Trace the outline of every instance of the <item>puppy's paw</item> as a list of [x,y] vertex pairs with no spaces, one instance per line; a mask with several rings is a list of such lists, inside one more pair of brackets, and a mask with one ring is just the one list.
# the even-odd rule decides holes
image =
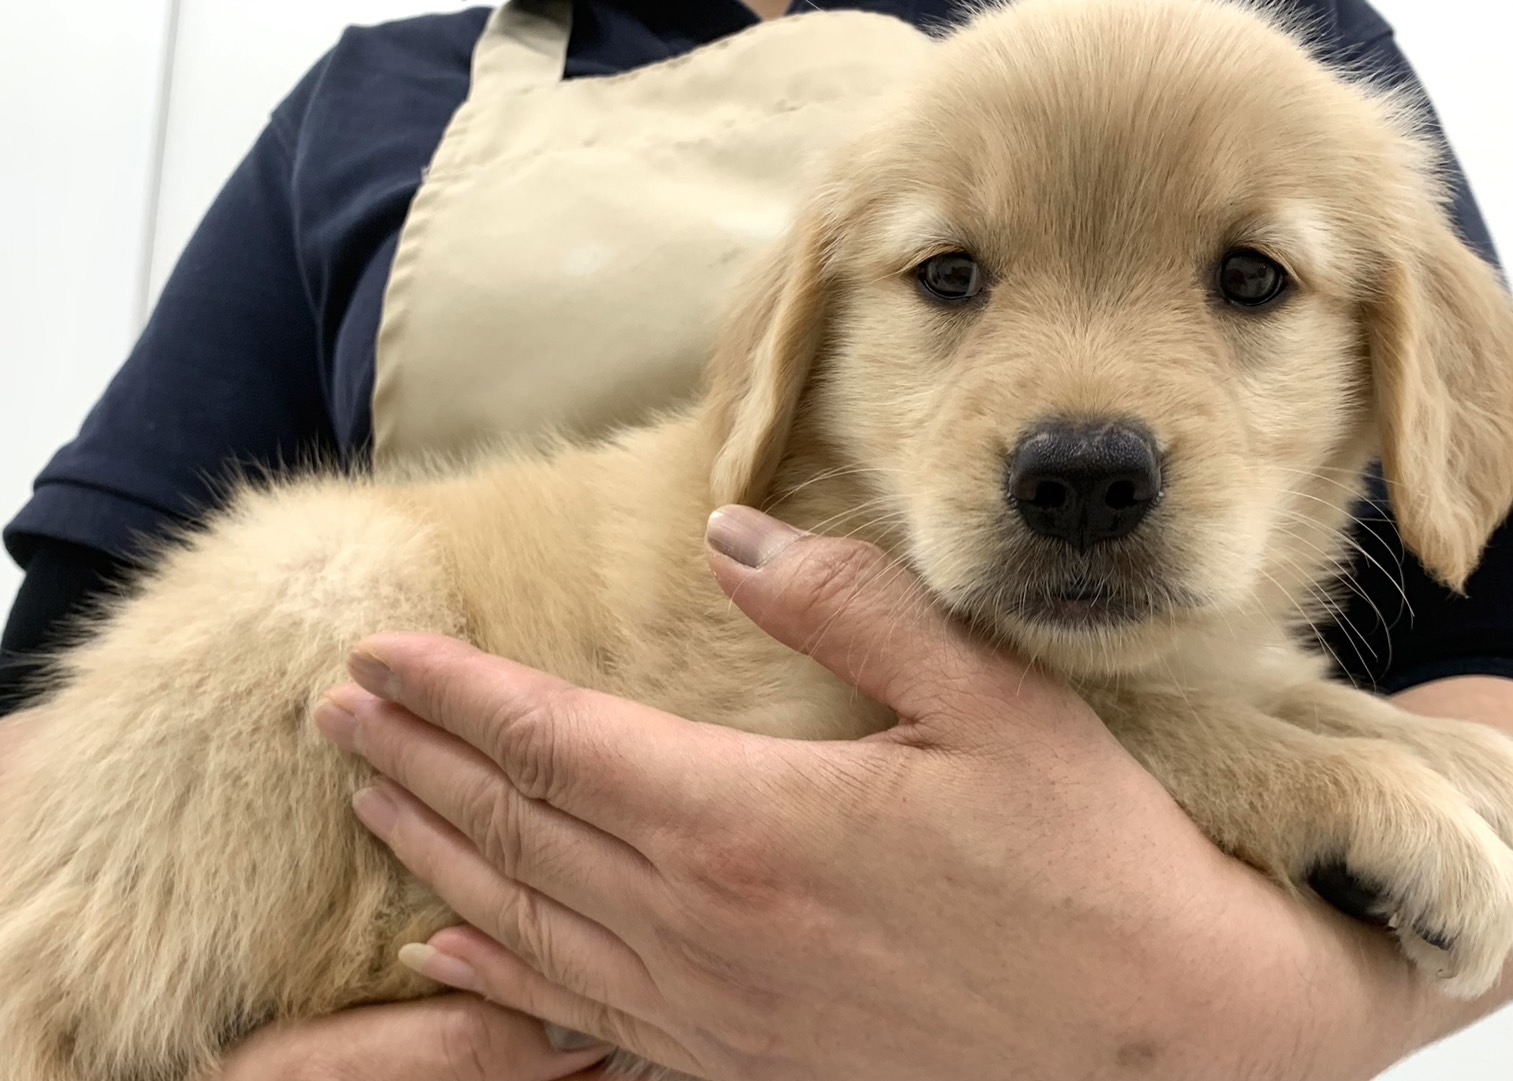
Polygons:
[[1488,821],[1506,843],[1513,847],[1513,737],[1483,724],[1431,717],[1406,711],[1387,699],[1332,683],[1321,682],[1296,688],[1282,705],[1278,715],[1303,728],[1340,737],[1380,739],[1409,749],[1462,793],[1471,806]]
[[1410,715],[1405,723],[1412,735],[1402,741],[1432,768],[1446,778],[1493,828],[1507,845],[1513,846],[1513,738],[1488,726],[1462,721],[1434,719]]
[[1451,995],[1473,999],[1495,984],[1513,947],[1513,851],[1448,781],[1404,752],[1380,748],[1352,771],[1354,795],[1343,790],[1332,804],[1326,842],[1294,870],[1293,879],[1348,914],[1391,929],[1407,956]]

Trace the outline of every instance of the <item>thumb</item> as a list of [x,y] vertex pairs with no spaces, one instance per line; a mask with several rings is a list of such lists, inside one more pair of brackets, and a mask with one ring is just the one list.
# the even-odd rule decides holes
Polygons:
[[707,530],[711,567],[722,588],[742,611],[777,641],[807,655],[870,698],[893,709],[903,722],[924,725],[950,716],[956,729],[964,715],[983,716],[983,709],[963,710],[964,698],[994,700],[986,715],[995,718],[1006,712],[1044,717],[1054,698],[1068,694],[1067,688],[973,635],[939,608],[925,585],[905,567],[890,560],[878,547],[863,542],[805,533],[747,506],[727,506],[713,512]]

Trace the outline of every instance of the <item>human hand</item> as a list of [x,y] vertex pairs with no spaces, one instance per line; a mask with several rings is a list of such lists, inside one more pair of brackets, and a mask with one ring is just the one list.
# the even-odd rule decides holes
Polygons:
[[360,1008],[299,1024],[273,1026],[259,1031],[229,1055],[215,1081],[560,1081],[598,1081],[603,1073],[594,1066],[606,1056],[604,1045],[566,1053],[555,1050],[548,1040],[541,1022],[466,994],[453,994],[418,1001]]
[[712,569],[733,600],[771,635],[815,659],[900,715],[898,728],[859,743],[811,743],[763,738],[695,723],[585,690],[442,638],[388,634],[365,642],[352,670],[365,689],[339,688],[319,717],[323,731],[391,777],[359,797],[359,815],[474,928],[445,930],[407,955],[426,975],[620,1045],[680,1070],[721,1081],[918,1081],[919,1077],[1344,1079],[1369,1077],[1430,1037],[1421,1018],[1425,992],[1388,941],[1320,906],[1289,897],[1213,847],[1069,689],[980,643],[938,613],[917,611],[917,592],[869,546],[802,535],[740,508],[714,519]]

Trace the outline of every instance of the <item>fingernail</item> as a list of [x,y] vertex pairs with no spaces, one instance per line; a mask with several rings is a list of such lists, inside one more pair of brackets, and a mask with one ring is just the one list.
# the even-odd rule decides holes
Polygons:
[[739,505],[732,505],[715,510],[708,520],[706,535],[709,544],[719,553],[747,567],[758,568],[805,534],[789,525],[750,507]]
[[364,651],[354,649],[347,657],[347,667],[356,682],[371,693],[391,701],[398,700],[398,681],[391,669],[377,658]]
[[356,716],[327,695],[318,705],[313,715],[313,723],[319,732],[342,751],[348,753],[357,753],[357,737],[358,724]]
[[397,818],[397,807],[391,798],[377,787],[371,786],[359,790],[353,797],[352,802],[357,817],[370,831],[381,840],[387,841]]
[[465,961],[437,950],[428,944],[414,943],[402,946],[398,953],[398,960],[407,967],[427,978],[457,989],[477,992],[480,988],[476,970]]
[[565,1053],[581,1051],[596,1047],[603,1046],[604,1042],[592,1036],[546,1021],[543,1026],[547,1040],[556,1051]]

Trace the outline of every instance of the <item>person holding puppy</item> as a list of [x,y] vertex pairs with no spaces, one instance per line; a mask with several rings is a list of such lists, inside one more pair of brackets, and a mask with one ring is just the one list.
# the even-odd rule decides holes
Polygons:
[[[419,59],[419,30],[356,37],[301,88],[205,223],[135,356],[76,442],[56,460],[8,537],[33,562],[7,645],[40,642],[55,619],[111,562],[89,552],[125,553],[124,535],[135,526],[153,530],[199,494],[188,476],[227,459],[289,456],[314,444],[385,470],[426,452],[461,450],[496,431],[521,431],[569,418],[594,431],[685,393],[702,354],[723,266],[779,228],[794,176],[772,166],[827,138],[851,101],[887,81],[886,64],[836,62],[831,27],[885,55],[898,24],[854,13],[752,29],[727,50],[697,50],[694,63],[658,64],[666,54],[730,35],[756,17],[727,3],[671,15],[660,6],[578,5],[546,5],[518,5],[473,32],[471,93],[437,148],[420,192],[395,178],[405,157],[396,130],[430,124],[456,104],[383,108],[395,63]],[[1430,592],[1429,622],[1393,639],[1397,660],[1367,675],[1387,690],[1453,675],[1505,673],[1506,663],[1465,632],[1499,625],[1474,606],[1457,610]],[[351,1016],[250,1044],[242,1063],[274,1062],[281,1046],[326,1046],[325,1063],[384,1049],[382,1037],[425,1010],[429,1032],[444,1031],[445,1002]],[[752,110],[736,153],[684,156],[690,117],[670,140],[634,121],[641,99],[667,100],[666,76],[693,107],[715,100]],[[1340,3],[1316,11],[1335,52],[1407,78],[1382,25],[1363,5]],[[1216,913],[1246,913],[1270,929],[1290,925],[1240,883],[1200,875],[1202,861],[1172,834],[1174,864],[1192,875]],[[281,336],[239,335],[246,364],[175,366],[207,345],[194,331],[241,318]],[[1341,959],[1350,934],[1312,914],[1293,918],[1293,942],[1250,942],[1252,961],[1292,955],[1303,940]],[[1145,1018],[1115,1056],[1129,1072],[1172,1054],[1171,1033]],[[973,1043],[972,1033],[941,1028],[908,1044],[945,1073],[966,1062],[943,1053]],[[504,1040],[504,1017],[467,1005],[466,1041]],[[1391,970],[1358,973],[1350,1004],[1390,1000]],[[1069,986],[1056,1015],[1073,1020],[1120,1016]],[[236,225],[236,234],[274,238],[229,264],[215,230]],[[385,138],[364,139],[346,111],[363,101],[382,117]],[[1137,797],[1109,822],[1161,822],[1163,811]],[[568,320],[542,297],[570,296],[604,318]],[[1141,795],[1128,763],[1104,762],[1113,790]],[[1501,564],[1495,554],[1471,596],[1496,598]],[[1115,878],[1128,868],[1094,845],[1085,863]],[[1489,249],[1462,185],[1460,226]],[[1213,992],[1185,968],[1171,978],[1205,1003]],[[662,268],[627,263],[624,248],[672,256]],[[1046,689],[1046,715],[1077,712],[1067,693]],[[495,163],[488,184],[464,168],[480,150]],[[551,356],[596,357],[599,367],[563,371]],[[1152,896],[1153,883],[1126,879],[1116,896]],[[579,77],[635,67],[632,77],[560,80],[564,70]],[[1071,939],[1075,929],[1046,922],[1047,943]],[[1020,972],[1034,984],[1066,953]],[[1104,942],[1130,944],[1131,928],[1112,925]],[[489,689],[484,669],[465,669],[464,684]],[[246,229],[248,213],[290,226]],[[1448,713],[1451,690],[1441,686],[1435,711]],[[345,141],[321,137],[341,117]],[[1068,895],[1082,895],[1090,884],[1064,879]],[[1052,1051],[1100,1046],[1071,1038]],[[547,228],[521,226],[524,206]],[[1475,685],[1490,696],[1506,689],[1496,680]],[[401,1069],[402,1058],[387,1054],[381,1069]],[[277,317],[287,299],[301,318]],[[363,83],[364,64],[386,72]],[[617,131],[633,140],[602,149]],[[855,1040],[866,1028],[837,1026]],[[578,1068],[581,1058],[541,1068]],[[481,227],[503,218],[502,235]],[[1070,839],[1047,833],[1048,849]],[[943,954],[966,957],[969,942]],[[646,176],[625,173],[638,160]]]

